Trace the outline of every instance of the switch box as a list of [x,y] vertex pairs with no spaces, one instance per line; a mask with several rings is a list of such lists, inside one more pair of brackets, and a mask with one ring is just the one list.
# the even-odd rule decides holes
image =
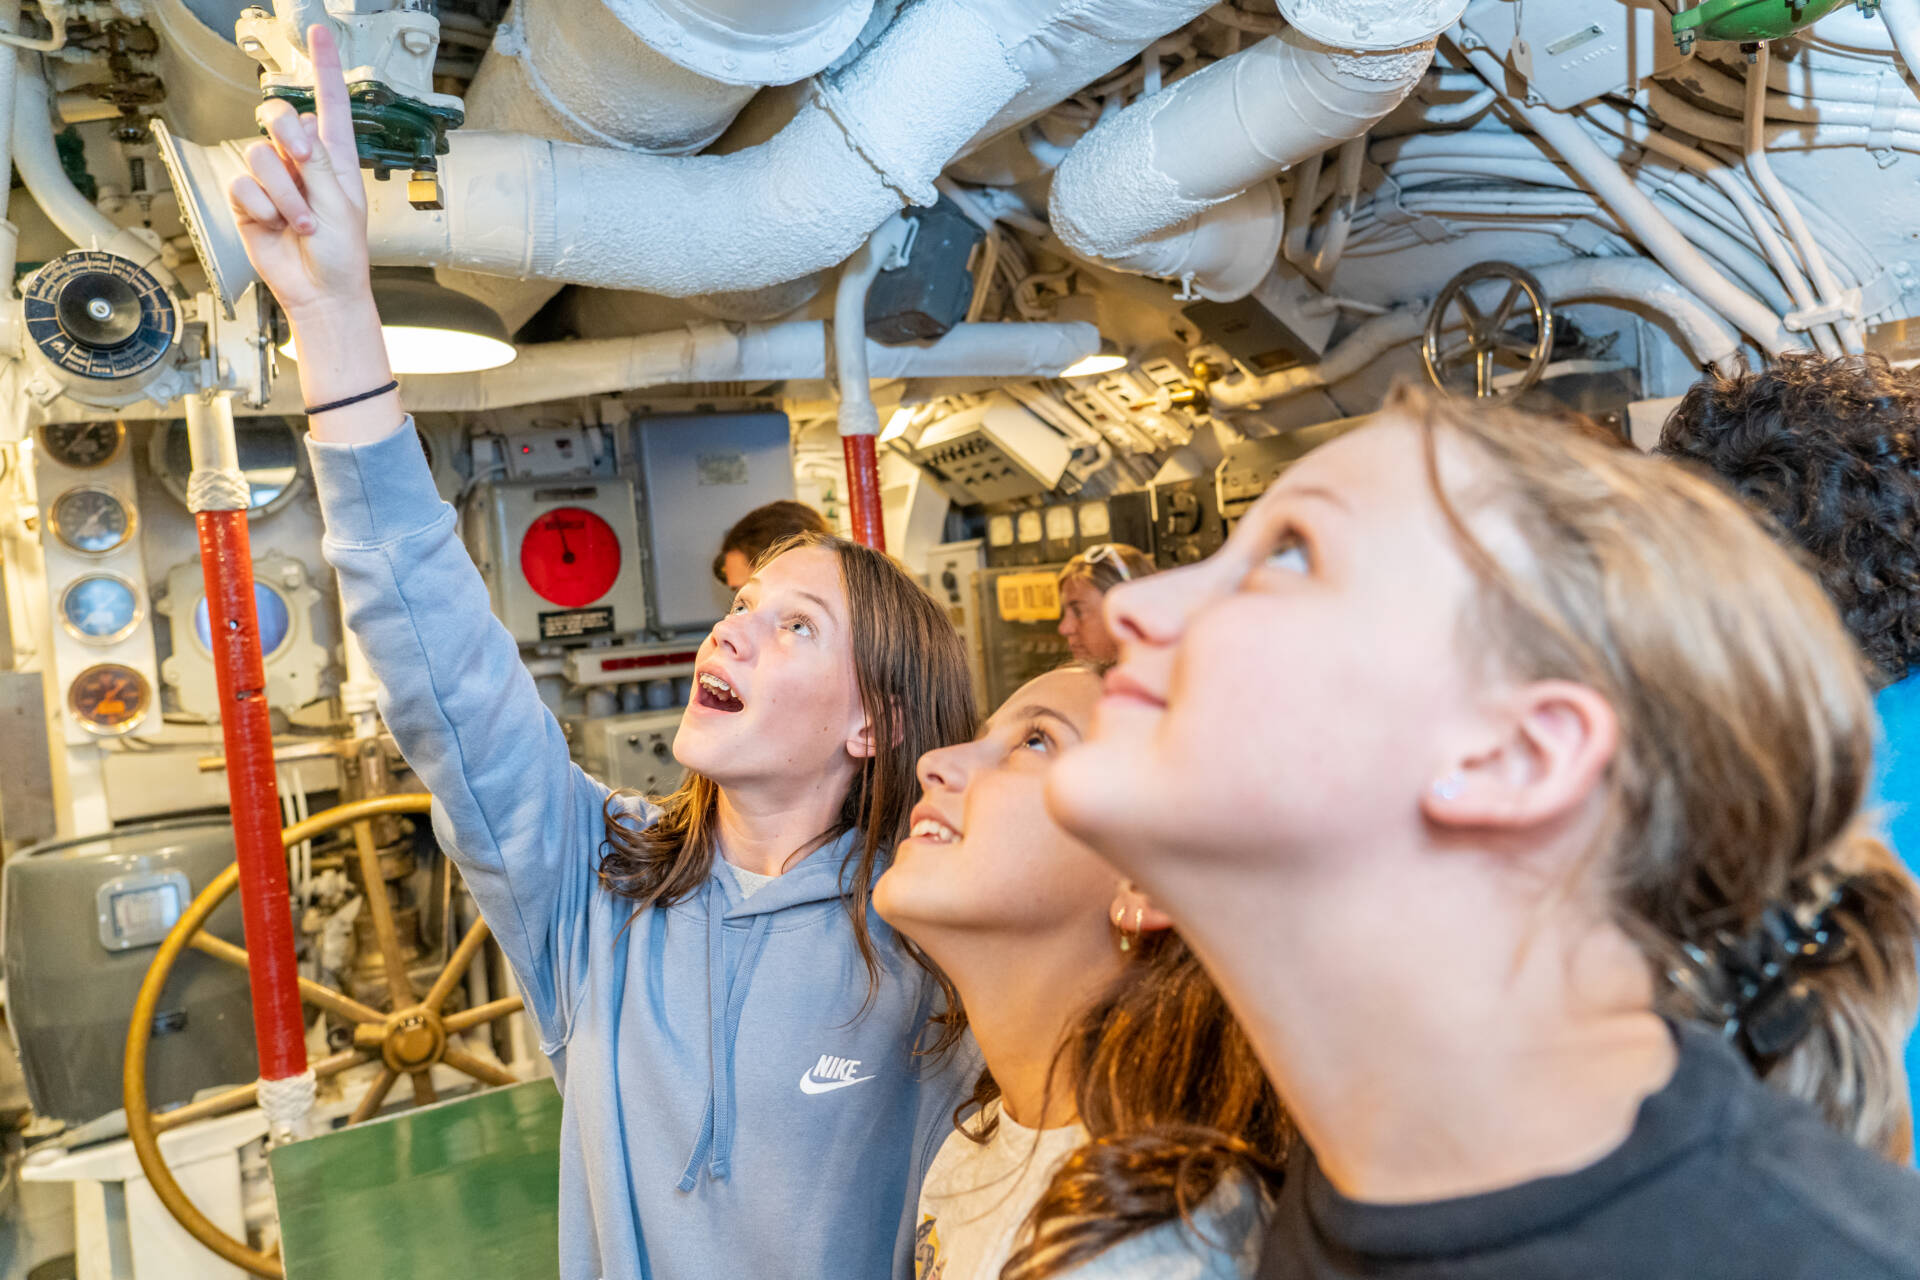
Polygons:
[[569,723],[576,761],[585,772],[615,789],[631,789],[654,799],[669,793],[680,785],[686,771],[672,756],[672,747],[684,710],[676,707],[607,717],[577,717]]

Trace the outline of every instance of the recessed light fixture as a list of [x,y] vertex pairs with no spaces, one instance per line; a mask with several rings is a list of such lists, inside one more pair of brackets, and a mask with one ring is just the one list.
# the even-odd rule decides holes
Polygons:
[[[503,322],[490,307],[476,299],[437,283],[430,268],[381,268],[374,273],[373,290],[392,371],[397,374],[455,374],[495,368],[511,362],[518,355]],[[296,355],[290,340],[280,350],[292,358]]]

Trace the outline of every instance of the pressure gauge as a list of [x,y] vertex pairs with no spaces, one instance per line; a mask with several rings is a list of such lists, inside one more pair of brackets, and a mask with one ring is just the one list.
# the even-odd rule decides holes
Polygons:
[[990,546],[1004,547],[1013,545],[1015,532],[1012,516],[1004,514],[998,514],[989,517],[987,525],[987,541]]
[[50,511],[49,524],[58,541],[71,550],[85,554],[98,555],[112,551],[126,543],[132,531],[133,517],[129,508],[114,493],[102,488],[82,486],[68,490],[56,499]]
[[622,553],[615,530],[597,514],[580,507],[559,507],[548,510],[532,522],[520,545],[520,568],[527,582],[541,598],[564,608],[580,608],[604,597],[619,577]]
[[1055,542],[1063,542],[1072,541],[1075,537],[1076,522],[1074,509],[1066,506],[1053,506],[1045,510],[1045,529],[1047,540]]
[[87,668],[73,681],[68,694],[69,708],[78,721],[89,731],[104,735],[120,735],[131,731],[147,712],[151,701],[151,688],[140,672],[121,664],[107,663]]
[[61,619],[68,631],[78,638],[91,643],[110,644],[125,638],[139,622],[142,614],[137,593],[132,585],[124,579],[110,574],[91,574],[77,579],[64,590],[60,602]]
[[1081,504],[1078,514],[1079,531],[1082,538],[1088,540],[1103,540],[1109,537],[1111,530],[1111,515],[1107,505],[1103,500]]
[[[256,580],[254,586],[257,626],[262,657],[272,657],[287,640],[291,630],[291,615],[287,601],[275,588]],[[212,636],[209,604],[203,595],[195,606],[193,618],[194,633],[202,648],[210,654]]]
[[1042,541],[1043,525],[1041,513],[1036,510],[1028,510],[1019,513],[1017,520],[1017,539],[1022,544],[1038,543]]
[[76,469],[90,469],[105,465],[116,456],[125,438],[125,427],[121,422],[108,420],[73,423],[48,423],[40,428],[41,443],[50,457],[65,466]]

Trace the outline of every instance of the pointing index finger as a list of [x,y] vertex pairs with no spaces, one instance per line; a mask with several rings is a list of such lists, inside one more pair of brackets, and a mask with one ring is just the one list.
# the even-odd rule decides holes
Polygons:
[[358,154],[338,47],[328,26],[316,23],[308,29],[308,47],[315,78],[314,88],[320,141],[336,168],[347,171],[358,168]]

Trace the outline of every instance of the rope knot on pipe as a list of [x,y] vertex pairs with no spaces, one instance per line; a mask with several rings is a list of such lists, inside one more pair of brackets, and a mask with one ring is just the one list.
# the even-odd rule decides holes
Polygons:
[[187,505],[190,512],[231,511],[245,511],[251,507],[251,490],[244,473],[235,468],[195,468],[190,474],[187,486]]
[[272,1080],[262,1078],[257,1081],[257,1100],[270,1125],[270,1141],[275,1144],[296,1140],[309,1136],[312,1112],[317,1098],[316,1075],[310,1067],[298,1075]]

